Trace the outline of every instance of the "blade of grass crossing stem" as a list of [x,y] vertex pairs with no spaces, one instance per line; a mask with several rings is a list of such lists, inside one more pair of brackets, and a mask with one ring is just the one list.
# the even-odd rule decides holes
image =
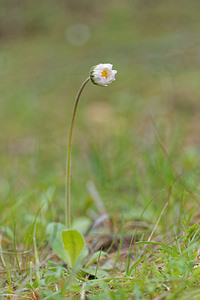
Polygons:
[[16,260],[17,266],[21,275],[22,275],[22,276],[24,280],[24,277],[21,269],[20,266],[17,254],[16,243],[16,224],[15,222],[14,227],[13,239],[14,247],[15,258]]
[[115,257],[114,267],[115,269],[118,259],[119,261],[119,257],[122,245],[124,233],[124,218],[122,218],[121,229],[121,234],[120,241],[117,254],[116,259]]

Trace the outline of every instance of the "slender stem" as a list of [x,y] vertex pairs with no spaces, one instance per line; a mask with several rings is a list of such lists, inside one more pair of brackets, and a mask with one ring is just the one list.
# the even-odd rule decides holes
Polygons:
[[67,156],[66,165],[66,188],[65,199],[66,197],[65,206],[65,210],[66,224],[68,229],[70,229],[71,225],[70,206],[70,186],[71,168],[71,152],[72,136],[75,118],[75,117],[80,96],[85,86],[90,79],[90,77],[88,77],[83,83],[80,88],[78,93],[76,97],[73,113],[72,117],[71,122],[69,133],[68,142]]

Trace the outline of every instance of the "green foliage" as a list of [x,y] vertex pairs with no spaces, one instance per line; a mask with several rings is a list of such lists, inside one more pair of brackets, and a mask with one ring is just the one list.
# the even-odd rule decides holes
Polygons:
[[[200,270],[199,265],[199,180],[200,176],[199,133],[200,90],[199,51],[199,14],[200,2],[194,0],[181,2],[181,10],[178,1],[132,1],[126,0],[96,1],[83,0],[65,1],[20,1],[2,0],[0,4],[0,149],[0,278],[0,298],[39,299],[177,299],[199,299]],[[118,71],[116,82],[104,89],[88,84],[81,100],[73,138],[71,191],[72,199],[72,227],[85,235],[89,252],[77,259],[84,242],[77,231],[67,232],[64,224],[64,165],[66,153],[66,135],[71,117],[73,102],[79,85],[88,75],[90,67],[100,62],[111,62]],[[77,46],[72,44],[67,33],[69,28],[77,23],[88,26],[89,38],[83,45]],[[103,204],[103,208],[110,216],[111,224],[103,223],[96,227],[94,225],[102,212],[98,200]],[[87,188],[87,181],[94,182],[99,195],[95,197]],[[167,207],[157,225],[161,211],[167,202]],[[123,230],[118,229],[122,218],[124,222]],[[109,237],[110,245],[103,243]],[[64,230],[64,245],[61,237]],[[77,241],[71,244],[72,236]]]
[[64,261],[68,266],[68,267],[73,268],[81,252],[82,251],[85,244],[84,240],[81,234],[75,229],[66,230],[66,226],[60,223],[53,222],[48,224],[47,229],[48,239],[54,252],[58,255],[58,257]]
[[80,255],[81,251],[82,251],[85,244],[84,240],[82,236],[77,230],[73,229],[68,229],[70,230],[66,230],[62,231],[62,239],[64,246],[65,250],[69,252],[70,258],[69,266],[73,268],[77,260]]

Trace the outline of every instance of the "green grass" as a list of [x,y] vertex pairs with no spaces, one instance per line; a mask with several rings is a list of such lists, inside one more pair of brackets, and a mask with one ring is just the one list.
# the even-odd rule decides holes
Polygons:
[[[199,183],[200,174],[199,135],[200,88],[199,43],[199,4],[196,0],[182,1],[181,10],[178,1],[152,1],[151,5],[143,1],[72,1],[59,2],[51,0],[42,3],[38,1],[23,3],[16,8],[8,0],[0,3],[0,158],[0,280],[0,299],[65,299],[176,299],[200,299],[199,278],[200,270],[198,265],[197,250],[199,246],[199,202],[200,198]],[[75,97],[81,83],[87,77],[91,66],[101,62],[111,62],[118,71],[116,82],[106,88],[101,88],[88,83],[81,97],[76,120],[72,149],[72,223],[84,233],[89,251],[88,256],[70,271],[51,249],[46,229],[50,222],[65,223],[64,208],[65,163],[67,134]],[[90,39],[81,47],[71,45],[66,38],[66,28],[77,23],[87,24],[90,29]],[[96,222],[104,211],[111,216],[87,234],[88,227]],[[94,195],[87,186],[88,182],[92,182]],[[106,208],[99,208],[99,203]]]

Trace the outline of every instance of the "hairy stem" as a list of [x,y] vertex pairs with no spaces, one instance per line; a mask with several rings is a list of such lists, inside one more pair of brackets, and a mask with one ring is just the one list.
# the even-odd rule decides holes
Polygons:
[[73,113],[72,117],[71,122],[69,133],[68,142],[67,156],[66,163],[66,182],[65,205],[65,210],[66,224],[68,229],[70,229],[71,225],[70,205],[70,186],[71,168],[71,154],[72,136],[75,118],[76,113],[78,104],[79,102],[80,96],[85,86],[90,79],[90,77],[88,77],[83,83],[80,88],[78,93],[76,97]]

